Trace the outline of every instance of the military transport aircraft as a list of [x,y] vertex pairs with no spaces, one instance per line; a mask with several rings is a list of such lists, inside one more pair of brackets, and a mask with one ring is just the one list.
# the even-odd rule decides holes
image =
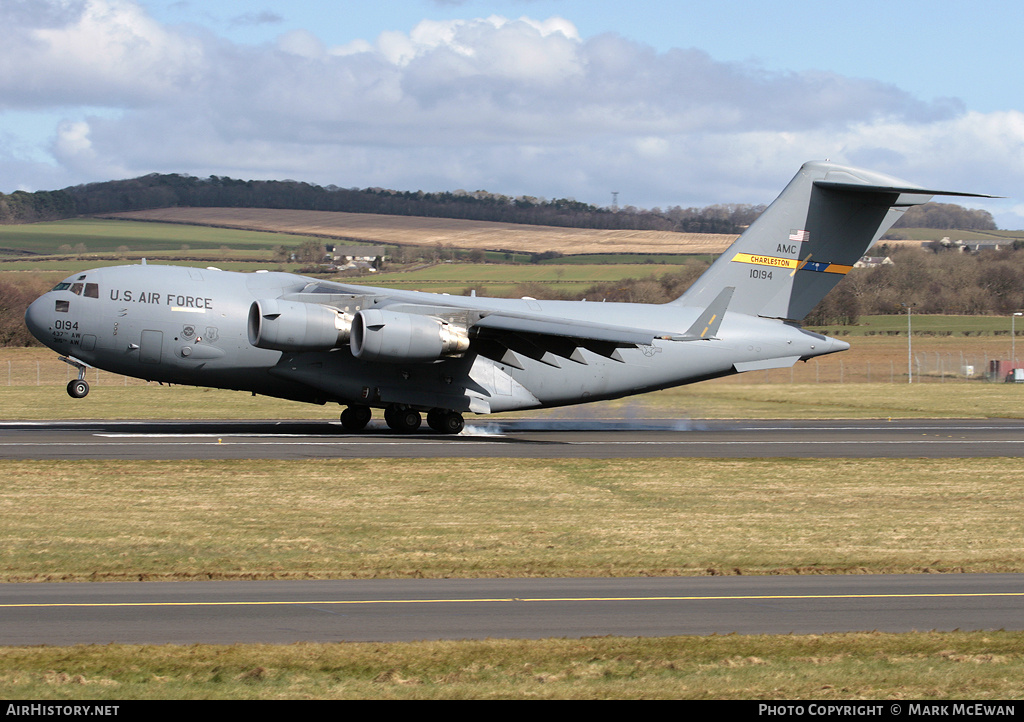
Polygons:
[[621,397],[758,369],[780,368],[849,348],[848,343],[802,329],[799,323],[909,206],[927,202],[932,195],[981,195],[930,190],[875,172],[824,162],[807,162],[778,198],[680,298],[662,305],[468,297],[372,288],[278,272],[241,273],[147,264],[102,268],[73,275],[31,304],[25,318],[31,332],[80,372],[67,389],[77,399],[90,392],[84,374],[89,366],[153,381],[240,390],[311,403],[335,402],[347,406],[340,419],[345,430],[362,431],[379,407],[389,428],[405,434],[419,429],[424,411],[428,425],[438,433],[458,433],[464,428],[463,414],[552,407]]

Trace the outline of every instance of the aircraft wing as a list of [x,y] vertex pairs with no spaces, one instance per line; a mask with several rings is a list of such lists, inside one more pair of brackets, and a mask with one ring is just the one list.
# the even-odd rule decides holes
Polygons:
[[500,311],[487,313],[474,324],[474,328],[510,331],[615,343],[625,345],[651,345],[655,339],[678,341],[709,340],[714,338],[735,288],[729,287],[722,291],[684,334],[661,331],[639,329],[582,321],[569,321],[525,314],[514,314]]
[[[543,313],[512,307],[509,300],[451,296],[350,285],[333,282],[311,282],[302,292],[284,295],[281,300],[329,306],[355,315],[354,325],[363,327],[358,336],[375,333],[389,322],[396,324],[404,323],[411,317],[429,319],[461,329],[478,354],[522,368],[521,357],[525,356],[555,366],[560,366],[560,360],[567,359],[583,364],[587,363],[581,349],[615,360],[622,360],[617,353],[617,349],[650,346],[657,341],[704,341],[713,340],[734,290],[732,286],[722,291],[684,333],[668,329],[633,327],[576,318],[562,318],[551,312]],[[599,315],[600,303],[593,303],[595,315]]]
[[583,321],[571,321],[498,311],[486,313],[470,327],[477,330],[478,335],[482,332],[510,332],[553,336],[570,339],[589,340],[625,345],[651,345],[655,338],[668,339],[670,334],[647,330],[641,330]]
[[348,300],[361,299],[366,303],[395,312],[432,316],[465,326],[476,336],[497,336],[503,333],[527,334],[608,343],[624,346],[651,345],[654,340],[690,341],[713,339],[735,290],[733,286],[723,289],[686,332],[639,328],[577,319],[563,319],[548,313],[533,313],[490,306],[485,299],[469,298],[350,285],[320,280],[310,284],[300,293],[285,295],[284,299],[337,306]]

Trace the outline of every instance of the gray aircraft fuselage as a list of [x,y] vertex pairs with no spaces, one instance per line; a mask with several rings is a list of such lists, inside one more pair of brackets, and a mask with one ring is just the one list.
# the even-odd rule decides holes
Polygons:
[[[849,348],[847,343],[805,331],[776,319],[760,319],[742,314],[726,314],[714,339],[686,342],[654,339],[651,344],[619,349],[610,357],[580,347],[577,360],[561,357],[542,359],[519,356],[517,366],[468,352],[460,357],[410,363],[365,361],[355,358],[347,345],[324,351],[286,351],[258,348],[251,343],[246,323],[253,301],[303,292],[315,279],[278,272],[243,273],[169,266],[139,265],[101,268],[74,275],[31,305],[25,318],[32,333],[53,350],[94,367],[151,381],[242,390],[300,401],[352,403],[402,403],[427,408],[436,405],[430,396],[466,398],[459,410],[470,410],[474,396],[488,412],[563,405],[624,396],[757,368],[770,368]],[[407,304],[504,311],[629,327],[643,326],[683,334],[703,309],[666,305],[491,299],[345,286],[352,294],[351,311]]]
[[825,162],[807,162],[775,201],[681,297],[661,305],[463,297],[365,287],[276,272],[243,273],[147,264],[96,269],[73,275],[30,305],[25,320],[33,335],[79,369],[79,379],[68,385],[68,394],[79,398],[89,393],[83,370],[90,366],[151,381],[233,389],[305,402],[345,404],[342,423],[349,431],[364,428],[374,408],[383,408],[388,426],[404,433],[418,428],[423,410],[432,429],[451,434],[463,429],[462,414],[560,406],[621,397],[752,370],[789,367],[799,361],[847,349],[847,343],[804,330],[798,324],[909,206],[926,202],[934,195],[977,195],[929,190],[876,172]]

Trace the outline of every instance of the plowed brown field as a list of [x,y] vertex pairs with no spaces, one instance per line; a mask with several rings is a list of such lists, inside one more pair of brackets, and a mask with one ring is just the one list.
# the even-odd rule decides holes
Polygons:
[[181,207],[136,211],[103,215],[108,218],[179,223],[318,236],[362,243],[426,246],[447,245],[464,249],[507,250],[538,253],[554,250],[566,254],[607,253],[683,253],[688,254],[721,253],[737,236],[720,234],[691,234],[661,231],[598,230],[450,219],[354,213],[267,209],[204,208]]

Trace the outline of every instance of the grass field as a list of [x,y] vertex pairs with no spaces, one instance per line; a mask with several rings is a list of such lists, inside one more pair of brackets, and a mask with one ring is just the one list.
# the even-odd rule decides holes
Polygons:
[[[786,460],[654,461],[533,461],[511,467],[501,460],[292,462],[130,462],[2,462],[2,559],[7,581],[408,576],[577,575],[1021,571],[1019,460]],[[999,631],[930,633],[501,640],[370,644],[95,646],[0,648],[0,698],[38,700],[222,699],[1016,699],[1024,692],[1024,633]]]
[[522,265],[500,264],[451,264],[443,263],[410,272],[384,273],[361,279],[357,282],[395,288],[462,295],[469,289],[480,295],[499,297],[515,296],[515,289],[522,284],[542,284],[559,293],[580,294],[590,285],[629,278],[643,278],[679,272],[684,264],[532,264]]
[[221,579],[656,576],[735,574],[973,572],[1024,572],[1024,538],[1018,511],[1024,504],[1018,459],[912,460],[751,459],[517,460],[513,466],[503,459],[360,459],[292,461],[0,461],[3,479],[0,573],[4,581],[103,581]]
[[[821,461],[782,459],[516,462],[344,460],[321,462],[0,462],[5,485],[0,498],[0,575],[7,581],[328,577],[495,576],[1024,571],[1019,459]],[[1013,699],[1024,693],[1024,633],[948,633],[460,642],[356,645],[0,648],[0,697],[10,699],[327,698],[414,699],[504,698]],[[630,399],[547,412],[559,416],[700,418],[1023,417],[1024,387],[966,378],[963,368],[1010,357],[1009,318],[914,317],[914,384],[907,384],[906,317],[868,317],[857,327],[822,329],[852,342],[853,350],[789,369],[758,372]],[[46,349],[0,350],[0,404],[4,418],[337,418],[338,410],[215,390],[157,386],[98,372],[88,399],[72,401],[63,390],[70,369]],[[38,272],[60,278],[82,269],[122,262],[89,254],[118,254],[121,245],[157,258],[180,256],[184,245],[218,260],[193,262],[244,271],[276,244],[300,244],[305,237],[174,225],[89,220],[0,228],[0,246],[51,254],[62,244],[87,246],[84,257],[0,264],[14,274]],[[540,283],[578,284],[675,270],[662,263],[607,267],[566,263],[509,267],[444,264],[405,281],[455,293],[477,284],[514,284],[528,271]]]
[[444,642],[217,646],[102,646],[7,648],[0,653],[0,696],[16,700],[252,699],[446,699],[722,699],[851,701],[884,709],[870,700],[1016,700],[1024,694],[1024,634],[1007,632],[973,633],[947,633],[678,637],[655,639],[605,638]]
[[237,251],[258,249],[265,252],[277,245],[301,245],[308,237],[279,233],[271,233],[234,229],[219,229],[173,224],[105,220],[89,218],[78,218],[52,222],[18,225],[0,225],[0,247],[38,254],[56,254],[61,245],[75,245],[82,243],[90,253],[112,253],[124,246],[135,252],[173,251],[178,253],[185,244],[193,251],[219,250],[223,245]]
[[[481,417],[467,416],[467,425],[485,427],[491,420],[509,417],[581,419],[612,418],[717,419],[746,418],[1024,418],[1024,388],[1020,385],[984,382],[900,384],[878,383],[792,383],[785,381],[761,383],[721,380],[624,399],[542,411],[527,411]],[[88,376],[93,389],[85,400],[70,399],[64,388],[69,378],[65,365],[53,360],[50,379],[43,378],[40,386],[0,386],[0,399],[6,420],[75,419],[297,419],[337,421],[341,405],[319,406],[250,395],[244,392],[176,386],[162,386],[105,374]]]
[[[54,282],[74,273],[97,267],[135,263],[145,256],[150,262],[202,267],[215,266],[224,270],[249,271],[264,269],[295,272],[304,264],[272,260],[275,246],[297,247],[309,237],[283,233],[172,224],[86,218],[26,225],[0,226],[0,273],[38,275]],[[568,257],[564,263],[530,264],[528,254],[519,255],[519,263],[439,263],[411,272],[398,272],[347,279],[354,282],[459,294],[471,286],[482,295],[508,295],[519,283],[540,283],[564,290],[607,281],[677,272],[683,264],[706,261],[707,256],[661,255],[648,256],[631,254],[584,256],[585,264]],[[58,251],[62,246],[79,247],[85,247],[73,253]],[[504,260],[504,254],[490,254],[497,260]]]

